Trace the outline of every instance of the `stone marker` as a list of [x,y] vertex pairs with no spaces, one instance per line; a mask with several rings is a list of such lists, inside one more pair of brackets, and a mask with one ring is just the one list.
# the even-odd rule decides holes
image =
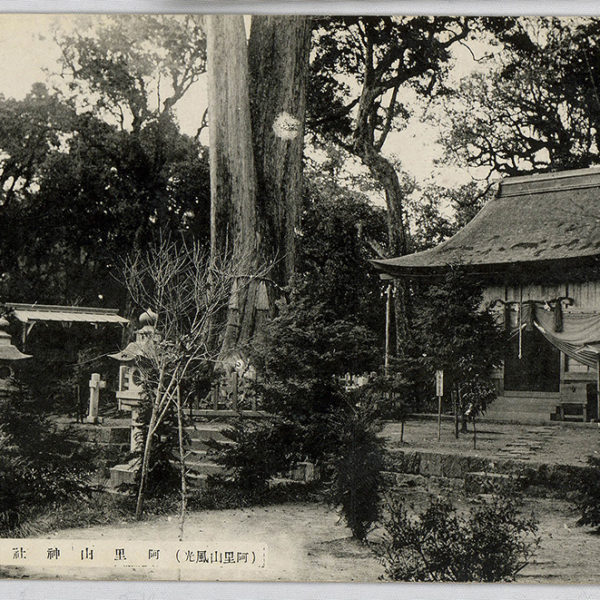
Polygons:
[[89,412],[86,418],[86,423],[99,423],[100,421],[98,415],[99,395],[100,389],[104,389],[106,386],[106,382],[102,380],[99,373],[92,373],[89,383],[90,393],[89,408]]

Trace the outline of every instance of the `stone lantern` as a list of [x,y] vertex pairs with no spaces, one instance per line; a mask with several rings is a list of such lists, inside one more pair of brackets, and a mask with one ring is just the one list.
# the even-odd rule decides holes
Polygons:
[[12,343],[11,336],[5,330],[9,325],[8,319],[0,316],[0,399],[16,389],[13,382],[14,374],[13,365],[14,361],[23,360],[31,357],[31,355],[27,355],[20,352]]
[[120,365],[119,372],[119,382],[116,394],[119,410],[130,411],[132,416],[131,427],[130,448],[133,453],[140,449],[139,433],[142,427],[140,420],[140,412],[143,389],[143,375],[141,369],[141,364],[150,354],[153,350],[153,344],[156,338],[155,326],[158,315],[149,309],[139,317],[140,328],[136,332],[136,340],[128,344],[125,349],[108,357],[119,361]]

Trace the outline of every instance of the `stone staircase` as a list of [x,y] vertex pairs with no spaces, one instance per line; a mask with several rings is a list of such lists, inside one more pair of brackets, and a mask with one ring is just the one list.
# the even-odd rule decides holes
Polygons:
[[189,438],[189,449],[185,457],[186,468],[190,486],[194,488],[201,487],[209,475],[225,473],[225,468],[213,460],[210,455],[211,446],[209,442],[214,441],[224,444],[233,444],[235,443],[223,434],[223,430],[227,428],[227,425],[223,423],[205,423],[197,422],[186,428],[186,432]]
[[[225,444],[231,444],[235,443],[223,434],[223,430],[229,427],[224,423],[207,423],[197,422],[185,428],[189,441],[189,445],[185,457],[186,467],[190,488],[198,488],[202,486],[209,475],[226,473],[224,467],[215,462],[210,456],[210,440]],[[136,461],[132,460],[127,463],[114,466],[110,471],[110,487],[115,489],[124,484],[134,483],[137,466]],[[172,461],[177,465],[177,458]]]
[[514,396],[510,395],[499,396],[488,408],[485,414],[485,418],[494,421],[538,425],[548,424],[552,421],[551,415],[556,413],[556,408],[560,400],[557,393],[555,397],[550,395],[542,397]]

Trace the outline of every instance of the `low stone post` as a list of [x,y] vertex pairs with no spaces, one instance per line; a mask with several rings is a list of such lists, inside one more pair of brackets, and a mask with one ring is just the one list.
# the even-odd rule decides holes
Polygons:
[[89,408],[89,412],[86,418],[86,423],[98,423],[99,421],[98,414],[99,396],[100,389],[104,389],[106,386],[106,382],[102,380],[99,373],[92,373],[89,383],[90,393]]
[[132,453],[141,451],[144,443],[142,437],[143,426],[144,424],[140,415],[140,408],[139,404],[131,405],[131,420],[130,443],[130,450]]

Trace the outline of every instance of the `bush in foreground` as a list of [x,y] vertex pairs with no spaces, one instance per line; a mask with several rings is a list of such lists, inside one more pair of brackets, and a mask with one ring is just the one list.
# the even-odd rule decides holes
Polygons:
[[385,567],[385,577],[399,581],[484,582],[513,581],[517,575],[529,562],[539,541],[535,536],[537,524],[534,518],[521,515],[516,501],[512,498],[500,495],[495,495],[469,511],[466,515],[459,515],[450,501],[439,499],[432,500],[427,508],[415,517],[410,516],[401,501],[393,498],[389,504],[389,515],[383,524],[385,529],[385,539],[378,551]]
[[215,453],[215,460],[226,468],[241,494],[248,498],[253,497],[259,498],[268,487],[269,481],[273,476],[289,471],[294,457],[294,449],[297,443],[298,432],[293,423],[282,420],[270,420],[262,422],[257,420],[238,418],[224,433],[233,443],[213,442],[209,444]]
[[94,468],[94,452],[81,444],[74,432],[58,428],[46,418],[37,414],[23,398],[15,393],[15,397],[0,403],[0,531],[9,529],[22,522],[24,517],[34,511],[68,500],[80,500],[90,495],[95,489],[90,480]]
[[358,408],[335,419],[332,428],[337,442],[335,452],[330,455],[327,465],[331,480],[328,491],[329,500],[332,505],[338,507],[354,537],[360,540],[365,539],[373,524],[380,517],[383,458],[384,451],[382,438],[376,437],[380,427],[374,416],[373,411],[366,408]]
[[580,525],[589,525],[593,527],[600,533],[600,458],[592,456],[588,457],[588,469],[582,470],[577,486],[577,492],[574,499],[575,504],[581,515],[577,522]]

